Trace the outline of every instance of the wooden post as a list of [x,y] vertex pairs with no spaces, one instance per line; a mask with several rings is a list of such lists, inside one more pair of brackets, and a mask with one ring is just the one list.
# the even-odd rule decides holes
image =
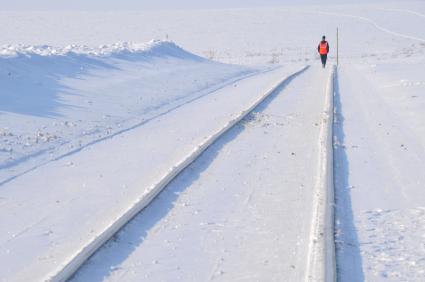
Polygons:
[[337,51],[336,49],[337,53],[336,55],[337,57],[337,67],[339,64],[339,31],[337,27],[337,49],[336,47]]

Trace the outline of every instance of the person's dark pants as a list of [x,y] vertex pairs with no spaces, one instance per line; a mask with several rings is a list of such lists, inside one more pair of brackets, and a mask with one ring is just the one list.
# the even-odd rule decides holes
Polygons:
[[326,65],[327,58],[327,54],[323,55],[320,55],[321,57],[322,66],[325,67]]

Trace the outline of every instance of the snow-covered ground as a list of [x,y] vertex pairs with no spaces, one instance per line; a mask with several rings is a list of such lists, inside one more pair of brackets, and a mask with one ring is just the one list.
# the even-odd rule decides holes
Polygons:
[[[105,139],[98,140],[47,162],[21,174],[14,175],[2,184],[2,208],[8,212],[1,215],[1,230],[8,230],[2,234],[5,259],[2,264],[3,279],[9,280],[17,274],[17,279],[25,280],[29,277],[40,279],[47,277],[67,263],[70,255],[82,249],[106,229],[117,218],[122,216],[128,208],[149,192],[152,186],[187,155],[210,135],[225,125],[234,115],[247,108],[274,83],[291,70],[279,69],[260,74],[248,80],[234,81],[223,88],[220,80],[214,85],[222,87],[200,99],[193,99],[184,106],[162,109],[164,112],[145,121],[132,128],[128,128]],[[185,73],[202,76],[197,70],[182,69]],[[126,83],[137,87],[137,83],[132,83],[133,76]],[[120,77],[122,84],[126,78],[125,75]],[[96,95],[103,95],[102,88]],[[84,221],[74,221],[76,217]],[[27,243],[31,243],[32,247],[28,248]],[[104,82],[108,82],[109,78],[104,78]],[[162,56],[166,58],[166,51]]]
[[[255,101],[276,83],[302,66],[317,64],[316,46],[322,34],[327,34],[331,47],[330,64],[335,63],[335,28],[340,30],[340,64],[335,83],[335,167],[337,272],[340,281],[423,281],[425,276],[425,196],[424,189],[425,125],[425,2],[395,1],[377,4],[304,6],[252,9],[122,12],[0,12],[0,93],[0,280],[8,281],[40,280],[58,270],[88,242],[119,216],[165,174],[206,139]],[[182,280],[212,279],[273,280],[298,280],[305,274],[312,212],[312,172],[318,163],[317,117],[325,98],[324,85],[327,71],[312,67],[292,81],[271,100],[220,139],[174,181],[157,200],[93,257],[74,280],[81,281],[119,280],[121,276],[137,281],[146,276],[159,279],[180,275]],[[152,38],[173,40],[185,50],[168,41],[152,41],[148,43],[110,43],[117,42],[149,42]]]
[[425,216],[424,212],[425,196],[423,189],[425,185],[424,169],[425,145],[424,141],[425,115],[423,109],[425,105],[424,59],[421,63],[392,64],[342,66],[339,71],[339,93],[336,105],[338,113],[336,128],[336,183],[338,215],[337,220],[337,245],[339,249],[340,277],[350,277],[361,272],[367,280],[376,281],[382,280],[399,281],[422,281],[425,277]]
[[117,44],[95,48],[79,46],[69,46],[62,48],[55,48],[47,46],[9,46],[1,50],[0,64],[2,71],[0,78],[2,89],[1,96],[0,145],[0,183],[4,183],[49,161],[80,150],[86,146],[140,125],[151,119],[208,94],[225,85],[244,77],[266,69],[242,67],[222,64],[209,61],[186,52],[173,43],[157,41],[146,44]]
[[[301,6],[295,5],[277,8],[206,10],[188,10],[125,12],[0,12],[0,44],[19,44],[65,46],[75,44],[93,47],[115,42],[146,42],[152,39],[169,39],[200,56],[209,57],[219,61],[243,64],[274,63],[287,64],[297,62],[313,63],[317,57],[315,48],[322,34],[326,34],[331,44],[331,48],[335,47],[336,27],[340,27],[341,46],[340,53],[346,59],[386,59],[403,56],[405,52],[415,53],[424,52],[420,45],[423,41],[408,40],[409,37],[425,38],[423,25],[425,10],[422,1],[384,1],[386,4],[366,4]],[[335,57],[335,52],[331,52],[330,56]]]
[[[259,107],[240,124],[227,133],[192,165],[169,185],[164,193],[96,255],[87,264],[72,281],[136,281],[141,278],[152,281],[205,281],[218,279],[224,281],[247,280],[279,281],[284,277],[289,281],[300,281],[304,279],[309,251],[309,235],[317,170],[319,126],[325,102],[324,98],[318,104],[315,95],[322,98],[328,73],[316,67],[297,77],[285,88]],[[305,137],[304,130],[312,133]]]

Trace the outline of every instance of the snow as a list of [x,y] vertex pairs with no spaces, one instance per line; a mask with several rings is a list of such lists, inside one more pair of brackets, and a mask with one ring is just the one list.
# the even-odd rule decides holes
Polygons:
[[423,223],[425,219],[425,214],[424,207],[416,207],[418,208],[385,210],[377,209],[363,212],[358,215],[358,222],[359,230],[364,247],[362,247],[362,255],[365,259],[367,276],[376,279],[392,281],[421,281],[425,275],[425,259],[422,257],[425,251],[424,236],[425,232]]
[[[89,46],[93,48],[109,42],[147,42],[153,38],[164,39],[168,38],[194,53],[206,57],[211,57],[222,62],[245,64],[253,64],[275,62],[282,64],[295,63],[313,63],[316,59],[315,47],[322,34],[327,35],[332,49],[336,43],[335,30],[339,25],[341,40],[341,54],[346,59],[354,57],[378,55],[382,58],[400,54],[402,48],[410,48],[409,44],[420,43],[383,32],[367,21],[361,20],[357,17],[367,18],[381,26],[392,31],[424,39],[425,35],[422,27],[424,18],[414,14],[390,10],[394,9],[412,10],[425,15],[423,1],[392,1],[384,4],[374,4],[324,5],[306,6],[294,5],[276,8],[192,10],[114,12],[36,12],[0,12],[0,44],[18,44],[64,46],[76,44]],[[423,48],[415,48],[415,52],[423,52]],[[335,53],[331,52],[330,57],[334,57]]]
[[[0,127],[1,142],[0,147],[0,183],[4,183],[15,177],[49,161],[79,150],[89,145],[134,127],[175,108],[206,95],[229,83],[268,68],[252,68],[226,65],[209,61],[188,53],[171,42],[155,41],[147,44],[116,44],[95,49],[89,49],[76,46],[62,49],[45,46],[19,47],[8,47],[15,55],[0,58],[3,73],[0,77],[3,89],[0,95],[2,101]],[[169,83],[158,83],[165,80]]]
[[306,280],[311,281],[336,281],[336,262],[334,236],[334,186],[333,163],[333,136],[334,92],[334,86],[336,71],[336,66],[329,69],[331,70],[327,79],[322,78],[322,83],[326,80],[326,85],[324,103],[320,125],[320,133],[318,139],[319,143],[318,147],[319,155],[317,163],[316,183],[312,192],[314,196],[309,245],[309,254],[307,260]]
[[[298,76],[283,89],[257,108],[240,124],[227,133],[169,185],[153,204],[144,211],[87,263],[71,281],[86,281],[92,279],[96,281],[137,281],[141,278],[153,281],[261,280],[278,281],[283,277],[291,281],[303,280],[306,272],[306,261],[309,254],[309,231],[312,220],[313,199],[320,145],[315,141],[319,138],[322,113],[325,108],[325,99],[316,104],[315,96],[320,96],[325,89],[328,73],[316,67]],[[308,130],[312,133],[305,137],[301,129]],[[298,210],[297,216],[293,214],[292,210]]]
[[198,280],[203,277],[221,281],[234,279],[257,280],[279,280],[287,276],[297,281],[305,277],[315,237],[310,236],[315,207],[314,192],[318,168],[321,161],[318,122],[326,97],[325,82],[329,70],[317,69],[318,59],[315,48],[322,35],[327,35],[331,49],[329,67],[335,62],[335,29],[339,26],[340,58],[335,84],[334,164],[335,190],[335,239],[338,279],[344,281],[424,281],[424,206],[425,82],[425,7],[423,1],[396,1],[374,4],[294,5],[276,8],[115,12],[0,12],[0,152],[0,281],[42,280],[55,272],[115,220],[203,142],[237,116],[279,81],[306,65],[313,65],[291,81],[272,99],[221,138],[164,190],[154,202],[91,259],[75,277],[76,281],[122,280],[120,276],[137,281],[144,277],[163,279]]
[[[62,268],[74,255],[99,238],[110,225],[147,194],[171,170],[207,138],[225,125],[233,117],[250,106],[271,85],[293,70],[278,69],[257,75],[251,79],[234,82],[211,94],[168,112],[136,127],[63,156],[27,172],[3,184],[1,192],[2,206],[9,213],[1,215],[1,230],[9,230],[2,234],[0,240],[9,247],[3,253],[2,273],[5,280],[15,279],[19,281],[25,281],[30,277],[39,280],[49,278]],[[26,242],[31,242],[32,248],[27,247]],[[82,221],[74,221],[77,217]],[[206,111],[209,115],[202,115]]]
[[[423,77],[424,70],[423,63],[388,63],[373,65],[341,66],[339,78],[340,103],[337,107],[341,116],[337,124],[336,171],[340,173],[336,181],[337,197],[337,244],[340,258],[340,277],[349,277],[355,273],[362,273],[367,280],[380,281],[421,281],[425,276],[423,272],[425,255],[422,242],[423,226],[419,223],[423,218],[422,210],[425,204],[425,195],[422,190],[425,180],[423,173],[424,143],[424,130],[423,95],[424,87],[420,82]],[[405,76],[416,82],[406,83]]]

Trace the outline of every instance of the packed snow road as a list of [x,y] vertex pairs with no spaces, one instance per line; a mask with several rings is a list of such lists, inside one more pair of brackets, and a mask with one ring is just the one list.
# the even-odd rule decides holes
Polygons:
[[237,280],[282,281],[283,276],[288,281],[302,281],[305,277],[309,253],[310,227],[312,222],[314,190],[318,169],[320,126],[325,105],[325,90],[330,71],[315,67],[309,69],[263,103],[241,122],[224,135],[176,178],[166,188],[151,204],[93,256],[74,277],[72,281],[167,281],[204,281],[215,280],[224,281]]

